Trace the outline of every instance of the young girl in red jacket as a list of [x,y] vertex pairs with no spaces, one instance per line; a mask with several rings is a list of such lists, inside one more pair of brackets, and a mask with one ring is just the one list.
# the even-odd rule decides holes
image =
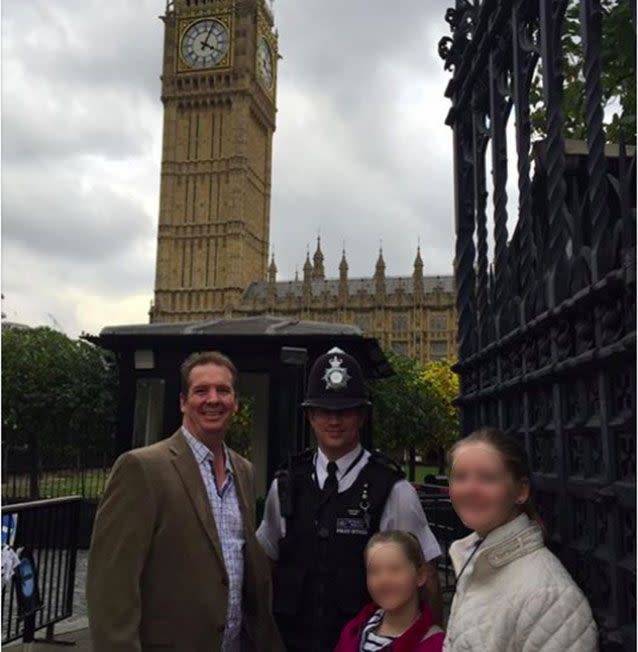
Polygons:
[[378,533],[371,538],[365,550],[368,590],[374,602],[365,607],[343,629],[335,652],[441,652],[444,638],[444,632],[434,624],[431,609],[423,599],[423,589],[426,580],[424,556],[418,538],[407,532],[393,530]]

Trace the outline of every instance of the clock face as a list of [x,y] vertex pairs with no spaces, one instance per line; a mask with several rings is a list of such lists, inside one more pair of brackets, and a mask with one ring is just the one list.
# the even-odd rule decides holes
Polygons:
[[259,77],[263,84],[269,89],[271,89],[273,85],[273,60],[270,46],[264,37],[260,37],[258,42],[257,53],[257,69]]
[[220,21],[213,19],[207,19],[191,24],[182,37],[181,52],[184,61],[193,68],[206,68],[215,66],[224,58],[228,51],[229,45],[229,34],[227,29]]

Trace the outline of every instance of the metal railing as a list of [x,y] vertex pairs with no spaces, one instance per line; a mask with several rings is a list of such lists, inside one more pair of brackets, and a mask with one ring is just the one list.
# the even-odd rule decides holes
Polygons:
[[[452,104],[445,123],[452,127],[454,162],[455,283],[458,320],[459,398],[462,437],[483,426],[494,426],[511,434],[525,447],[530,463],[537,507],[551,534],[551,547],[587,596],[601,633],[601,650],[636,650],[636,210],[636,147],[623,144],[636,141],[635,102],[618,98],[617,129],[610,122],[606,67],[610,59],[636,49],[636,1],[626,0],[610,3],[599,0],[455,0],[444,16],[452,32],[439,42],[439,51],[451,76],[445,92]],[[627,58],[626,79],[635,79],[635,60]],[[573,112],[565,97],[579,97]],[[517,186],[517,201],[512,201],[512,175]]]
[[33,641],[35,632],[46,627],[46,641],[53,641],[54,625],[72,615],[81,498],[77,496],[2,506],[3,541],[13,542],[12,548],[17,551],[22,548],[28,551],[33,560],[40,607],[30,613],[21,613],[18,582],[15,576],[10,585],[2,589],[2,645],[20,639],[26,642]]
[[447,486],[439,484],[421,484],[416,487],[420,501],[431,529],[441,547],[443,553],[438,562],[438,568],[443,577],[442,588],[444,593],[452,593],[455,589],[455,575],[449,555],[449,548],[453,541],[460,539],[471,533],[462,523],[452,507]]
[[77,495],[89,500],[99,501],[115,457],[111,451],[103,450],[90,450],[42,454],[35,459],[29,450],[7,447],[3,447],[2,502],[28,501]]

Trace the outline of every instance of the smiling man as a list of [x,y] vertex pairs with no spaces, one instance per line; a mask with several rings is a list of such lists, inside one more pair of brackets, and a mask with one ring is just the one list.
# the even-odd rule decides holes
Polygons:
[[136,652],[161,648],[191,652],[279,651],[283,649],[271,613],[271,588],[268,562],[255,537],[255,497],[252,464],[226,446],[223,440],[239,404],[236,391],[237,371],[230,359],[217,352],[192,354],[182,365],[180,403],[183,419],[181,428],[167,440],[123,454],[115,463],[95,519],[87,577],[87,601],[94,652]]
[[[415,490],[403,477],[402,469],[380,453],[367,451],[360,445],[360,432],[366,420],[369,404],[362,371],[356,359],[336,347],[318,358],[310,371],[307,395],[303,404],[317,441],[317,449],[303,452],[280,470],[267,496],[264,518],[256,535],[274,566],[274,614],[288,652],[331,652],[336,645],[341,629],[370,599],[367,593],[363,554],[368,540],[378,531],[394,529],[410,531],[419,539],[427,561],[431,561],[442,553],[431,531]],[[441,595],[436,567],[429,562],[426,592],[434,610],[441,618]]]

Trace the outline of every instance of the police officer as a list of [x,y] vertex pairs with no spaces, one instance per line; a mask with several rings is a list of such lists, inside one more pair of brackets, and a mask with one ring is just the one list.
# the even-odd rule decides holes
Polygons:
[[[372,535],[380,530],[399,529],[413,532],[421,542],[426,560],[430,562],[442,553],[430,529],[414,488],[404,478],[399,466],[379,453],[366,451],[360,444],[360,432],[366,418],[369,404],[362,371],[356,359],[336,347],[317,359],[310,372],[307,393],[303,405],[318,442],[317,450],[308,450],[289,460],[278,472],[266,499],[264,518],[256,535],[273,564],[274,579],[273,611],[282,636],[289,652],[332,652],[342,628],[369,600],[363,556],[364,547]],[[438,577],[434,564],[428,563],[428,599],[440,617],[441,601]]]

